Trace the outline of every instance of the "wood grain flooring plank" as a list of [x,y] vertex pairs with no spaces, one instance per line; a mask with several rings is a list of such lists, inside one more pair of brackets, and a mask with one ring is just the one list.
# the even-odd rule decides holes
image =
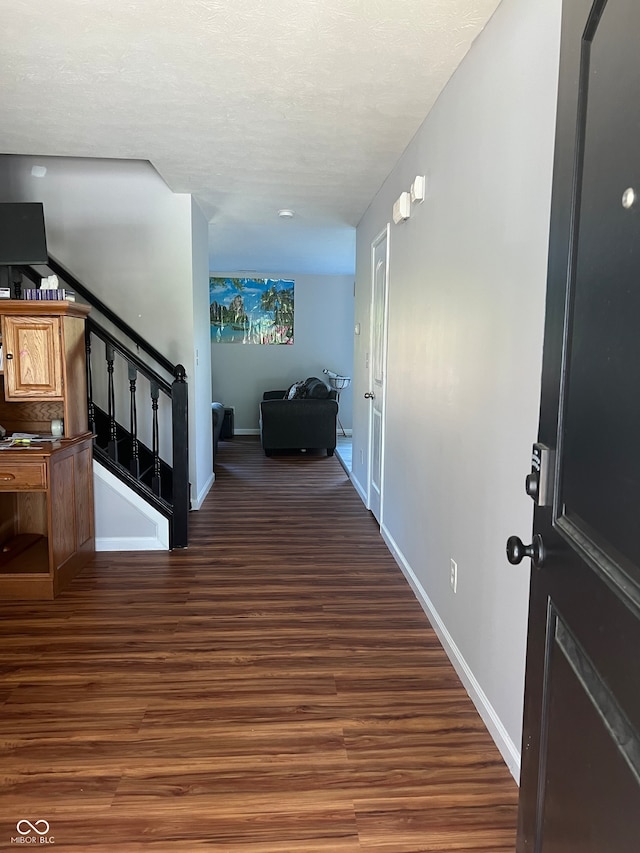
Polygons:
[[99,553],[63,594],[52,602],[0,602],[0,850],[12,849],[18,819],[48,820],[58,849],[96,853],[194,853],[199,850],[239,853],[502,853],[514,850],[517,788],[413,594],[336,459],[320,455],[284,454],[266,459],[254,437],[222,441],[216,462],[216,484],[200,510],[190,516],[190,548],[176,552]]

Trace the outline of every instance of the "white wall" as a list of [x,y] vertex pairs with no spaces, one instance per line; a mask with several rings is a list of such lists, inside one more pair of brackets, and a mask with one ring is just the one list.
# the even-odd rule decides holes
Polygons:
[[126,486],[109,471],[94,459],[95,543],[96,551],[168,550],[170,539],[168,519]]
[[[353,355],[354,278],[350,275],[332,276],[273,273],[213,272],[210,275],[238,277],[246,276],[291,279],[295,280],[294,303],[294,343],[290,345],[254,345],[211,343],[212,381],[212,396],[228,407],[235,407],[235,429],[239,432],[258,432],[259,403],[265,390],[285,389],[295,381],[313,376],[322,377],[322,370],[326,368],[342,375],[352,375]],[[340,420],[346,429],[351,428],[352,392],[349,388],[340,395]]]
[[[206,222],[187,194],[173,194],[149,163],[137,161],[7,155],[0,157],[0,187],[4,188],[3,200],[43,201],[49,252],[167,358],[185,366],[189,383],[190,429],[190,476],[194,497],[201,493],[211,475],[211,458],[201,449],[211,442],[209,380],[206,359],[196,366],[194,341],[201,342],[208,334],[208,316],[202,312],[202,304],[208,297],[208,259]],[[31,177],[33,164],[47,167],[45,178]]]
[[190,416],[191,426],[190,433],[193,438],[190,448],[192,459],[190,467],[195,473],[195,482],[192,478],[192,505],[194,509],[199,508],[213,481],[213,459],[211,397],[211,371],[210,348],[208,248],[208,222],[196,202],[192,199],[192,251],[193,273],[192,282],[193,340],[194,362],[192,378],[190,382]]
[[[510,566],[505,559],[505,541],[510,534],[530,535],[533,508],[523,485],[537,431],[561,0],[504,0],[362,219],[357,232],[356,322],[362,322],[363,334],[356,339],[353,475],[358,489],[367,493],[368,408],[361,396],[369,384],[365,361],[369,338],[370,262],[371,242],[391,217],[392,203],[417,175],[427,174],[427,198],[406,223],[391,227],[390,246],[388,365],[382,532],[428,612],[514,774],[518,776],[526,637],[529,565]],[[458,590],[455,596],[449,584],[450,558],[458,562]]]

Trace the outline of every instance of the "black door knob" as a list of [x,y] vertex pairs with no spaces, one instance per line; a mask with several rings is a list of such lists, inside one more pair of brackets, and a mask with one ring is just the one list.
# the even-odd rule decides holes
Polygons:
[[539,567],[543,565],[545,557],[545,551],[543,541],[540,535],[536,534],[533,538],[531,545],[524,545],[521,539],[516,536],[509,537],[506,544],[506,551],[508,562],[515,565],[520,563],[524,557],[530,557],[534,566]]

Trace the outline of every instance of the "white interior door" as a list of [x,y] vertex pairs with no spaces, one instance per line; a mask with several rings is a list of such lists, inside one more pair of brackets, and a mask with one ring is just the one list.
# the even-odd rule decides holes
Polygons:
[[370,389],[365,395],[370,400],[369,483],[369,507],[379,524],[382,520],[383,490],[384,421],[387,322],[388,244],[389,225],[372,243],[372,285],[371,330]]

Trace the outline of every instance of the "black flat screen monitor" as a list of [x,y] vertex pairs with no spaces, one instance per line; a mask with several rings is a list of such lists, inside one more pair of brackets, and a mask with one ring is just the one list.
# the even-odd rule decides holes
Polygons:
[[46,263],[48,259],[43,207],[43,203],[0,203],[0,265],[7,266],[14,266]]

